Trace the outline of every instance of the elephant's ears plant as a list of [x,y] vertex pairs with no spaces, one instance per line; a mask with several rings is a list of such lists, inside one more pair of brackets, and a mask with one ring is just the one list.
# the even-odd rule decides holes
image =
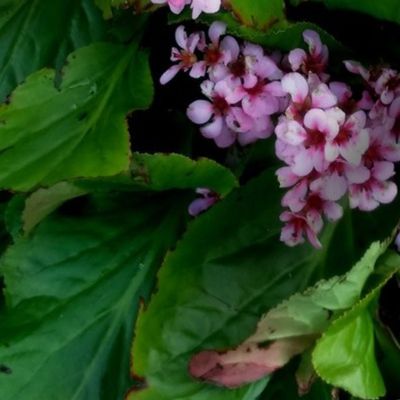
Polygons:
[[400,398],[398,371],[400,363],[400,284],[398,166],[400,159],[400,26],[397,1],[322,0],[307,2],[296,0],[4,0],[0,6],[0,252],[0,400],[281,400],[301,398],[307,400]]

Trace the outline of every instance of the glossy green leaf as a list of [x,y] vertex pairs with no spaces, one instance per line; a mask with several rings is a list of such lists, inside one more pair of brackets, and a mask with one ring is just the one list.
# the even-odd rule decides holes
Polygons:
[[41,68],[50,66],[59,67],[63,64],[67,55],[73,50],[87,45],[93,41],[103,40],[105,38],[106,30],[100,13],[91,0],[11,0],[0,2],[0,36],[1,40],[0,53],[0,101],[4,100],[7,95],[31,73]]
[[227,390],[196,382],[187,374],[188,362],[194,354],[207,349],[224,349],[236,346],[254,331],[259,317],[265,310],[273,307],[292,294],[308,285],[313,272],[321,268],[331,269],[330,263],[340,257],[343,268],[348,269],[353,261],[351,251],[348,256],[346,246],[330,248],[337,234],[338,225],[331,225],[324,238],[325,251],[321,252],[313,250],[307,245],[288,250],[279,240],[280,224],[279,217],[281,193],[278,189],[273,171],[268,171],[241,189],[233,193],[207,213],[199,217],[189,228],[187,233],[174,252],[167,257],[159,276],[159,289],[149,306],[141,315],[138,321],[133,349],[133,373],[146,378],[147,388],[131,395],[129,400],[207,400],[211,398],[217,400],[254,400],[266,381],[259,382],[236,390]]
[[375,341],[373,320],[369,308],[378,295],[380,290],[390,277],[400,269],[400,256],[395,253],[391,253],[379,262],[383,264],[377,268],[382,270],[381,282],[350,310],[333,322],[318,341],[313,352],[313,364],[316,371],[321,378],[333,386],[341,388],[361,399],[375,399],[385,395],[385,386],[375,356]]
[[69,56],[60,87],[54,85],[55,73],[51,70],[42,70],[30,76],[25,83],[15,90],[10,104],[0,107],[0,187],[21,190],[29,190],[40,184],[49,185],[68,178],[81,177],[92,177],[113,175],[128,169],[130,158],[129,135],[125,118],[127,113],[134,109],[147,107],[152,99],[152,84],[146,55],[134,44],[129,47],[102,43],[89,46],[81,49]]
[[0,268],[6,281],[7,310],[0,315],[0,363],[11,372],[0,376],[0,399],[5,400],[41,400],[45,399],[74,400],[98,399],[102,400],[121,399],[132,382],[129,376],[129,345],[132,339],[133,323],[140,299],[146,298],[152,290],[154,276],[166,252],[176,239],[185,209],[185,198],[174,196],[124,195],[111,195],[107,194],[91,201],[83,210],[75,215],[58,213],[46,219],[29,237],[20,239],[7,251]]
[[130,191],[135,190],[149,190],[162,191],[174,189],[195,189],[199,187],[205,187],[214,191],[223,196],[227,194],[234,188],[238,186],[238,182],[235,176],[225,167],[210,159],[202,158],[194,160],[179,154],[164,154],[160,153],[154,154],[134,153],[132,159],[129,171],[114,177],[89,180],[77,180],[75,184],[83,189],[105,190],[113,189]]
[[285,6],[283,0],[254,0],[250,1],[246,0],[230,0],[230,6],[233,12],[242,24],[254,27],[260,30],[266,30],[273,26],[281,21],[285,20],[284,8]]
[[24,208],[22,214],[22,229],[25,233],[29,233],[32,229],[46,217],[58,208],[62,204],[68,200],[85,195],[88,191],[67,182],[61,182],[47,189],[42,188],[30,195],[25,201]]
[[332,313],[350,308],[360,299],[361,293],[368,278],[374,271],[376,261],[386,250],[388,242],[381,244],[376,242],[372,244],[370,248],[363,257],[346,275],[334,277],[327,281],[322,281],[305,292],[296,294],[275,308],[271,310],[260,320],[256,332],[246,342],[261,342],[306,335],[315,335],[321,333],[328,327]]
[[49,188],[40,188],[23,200],[21,223],[16,229],[28,233],[41,221],[66,201],[92,192],[117,191],[164,191],[176,189],[195,189],[199,187],[207,187],[224,196],[239,184],[234,175],[226,168],[212,160],[203,158],[196,161],[178,154],[144,154],[134,153],[132,161],[130,171],[110,178],[100,178],[89,180],[77,180],[73,182],[61,182]]
[[347,315],[333,324],[331,328],[326,332],[314,351],[314,364],[320,376],[331,384],[342,388],[354,395],[362,399],[375,399],[381,397],[385,394],[385,388],[384,383],[375,359],[375,349],[372,319],[368,311],[360,305]]

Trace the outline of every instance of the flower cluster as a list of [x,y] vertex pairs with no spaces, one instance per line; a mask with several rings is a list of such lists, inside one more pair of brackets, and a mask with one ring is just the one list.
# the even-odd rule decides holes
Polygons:
[[[276,154],[287,165],[276,172],[282,188],[289,188],[281,203],[289,209],[280,216],[286,224],[282,231],[281,239],[289,245],[295,245],[304,241],[304,234],[315,247],[321,246],[317,236],[323,226],[323,216],[332,222],[342,217],[342,208],[337,202],[347,193],[351,207],[366,211],[374,210],[379,204],[392,202],[397,193],[397,187],[390,179],[394,174],[394,162],[400,160],[400,148],[393,132],[395,121],[391,116],[395,111],[391,109],[395,95],[391,99],[381,82],[387,71],[383,70],[375,82],[371,82],[369,72],[358,63],[346,62],[348,69],[361,75],[366,79],[367,87],[359,99],[354,98],[351,88],[343,82],[331,81],[327,72],[328,52],[315,32],[305,31],[304,37],[309,46],[309,54],[298,48],[289,53],[288,60],[292,72],[288,72],[282,79],[282,89],[290,95],[288,107],[280,117],[275,132],[277,137]],[[382,96],[387,103],[382,103]]]
[[173,13],[178,14],[182,12],[186,5],[190,5],[192,12],[192,16],[195,20],[202,12],[207,13],[214,13],[218,12],[221,6],[221,0],[151,0],[152,3],[157,4],[168,4],[168,5]]
[[180,49],[173,47],[171,59],[175,64],[162,75],[161,82],[166,83],[182,69],[194,78],[203,78],[200,88],[206,99],[197,100],[188,106],[187,113],[189,119],[196,124],[204,137],[214,140],[218,147],[228,147],[237,142],[243,146],[276,133],[275,155],[286,164],[276,172],[281,187],[288,189],[281,202],[286,209],[280,217],[284,224],[280,239],[290,246],[304,242],[305,237],[317,248],[321,246],[318,236],[324,226],[324,219],[336,222],[344,213],[339,202],[346,194],[351,207],[366,211],[374,210],[379,204],[392,202],[397,193],[397,187],[391,179],[394,174],[394,162],[400,161],[400,75],[392,69],[382,68],[369,71],[357,62],[346,61],[345,65],[349,71],[362,77],[364,89],[359,97],[354,95],[350,86],[345,83],[332,80],[328,72],[329,51],[315,31],[306,30],[303,35],[309,50],[295,49],[285,56],[275,53],[269,54],[260,46],[248,42],[240,43],[234,38],[225,34],[226,25],[215,21],[208,30],[208,37],[201,31],[187,36],[183,26],[176,30],[176,39]]
[[280,79],[284,76],[272,57],[266,54],[261,47],[250,43],[244,43],[241,47],[236,39],[230,36],[225,36],[226,24],[219,22],[213,22],[208,32],[208,41],[204,33],[200,32],[187,36],[183,26],[178,27],[176,34],[176,39],[180,49],[173,48],[171,58],[176,63],[163,74],[160,81],[164,84],[174,77],[180,70],[187,71],[192,78],[204,78],[201,84],[201,89],[207,100],[198,100],[189,105],[187,112],[188,117],[195,123],[201,125],[200,132],[207,138],[213,139],[218,147],[229,147],[236,141],[243,145],[271,136],[274,126],[270,116],[284,110],[286,94],[282,90]]

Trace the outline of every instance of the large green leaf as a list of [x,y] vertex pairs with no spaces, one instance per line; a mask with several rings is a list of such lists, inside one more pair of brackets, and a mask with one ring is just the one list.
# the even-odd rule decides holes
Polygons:
[[[314,251],[308,245],[288,250],[279,240],[280,223],[278,217],[280,210],[280,194],[273,171],[268,171],[227,198],[193,223],[175,251],[167,257],[159,276],[159,290],[148,307],[140,316],[136,329],[136,339],[133,346],[133,373],[146,378],[148,387],[142,391],[133,393],[129,398],[133,400],[207,400],[211,398],[217,400],[256,399],[258,391],[265,385],[265,380],[236,390],[226,390],[194,381],[187,372],[189,361],[194,354],[205,349],[222,349],[240,344],[253,331],[261,314],[266,310],[275,306],[294,292],[305,288],[316,270],[348,269],[354,261],[354,253],[347,248],[353,243],[331,247],[338,239],[342,240],[340,225],[333,225],[326,231],[323,252]],[[336,261],[341,260],[340,269]]]
[[25,83],[16,89],[12,96],[11,103],[0,107],[0,187],[21,190],[28,190],[40,184],[52,184],[64,179],[76,177],[92,177],[112,175],[128,169],[130,157],[129,135],[125,118],[127,113],[134,109],[148,107],[152,98],[152,84],[146,55],[134,44],[129,47],[118,45],[100,43],[83,48],[69,56],[60,87],[54,86],[55,72],[51,70],[42,70],[30,76]]
[[158,153],[154,154],[138,153],[134,153],[132,159],[129,171],[113,177],[88,180],[76,179],[75,184],[81,188],[99,190],[103,189],[124,190],[128,191],[137,190],[149,190],[162,191],[174,189],[194,189],[200,187],[205,187],[214,191],[223,196],[229,193],[234,187],[238,186],[238,181],[231,171],[211,159],[202,158],[194,160],[182,155],[173,153],[168,154]]
[[375,399],[385,394],[385,386],[375,358],[375,341],[373,320],[369,308],[375,300],[383,286],[400,268],[400,256],[394,253],[388,253],[383,260],[380,260],[378,268],[381,282],[350,310],[333,322],[318,341],[312,356],[315,369],[319,376],[331,385],[342,388],[349,392],[354,396],[363,399]]
[[262,342],[305,335],[316,335],[322,333],[328,326],[332,313],[349,309],[359,300],[365,284],[374,271],[376,261],[386,250],[388,243],[381,244],[376,241],[357,264],[346,275],[334,277],[327,281],[323,280],[303,293],[296,294],[275,308],[269,311],[259,322],[255,333],[246,342]]
[[53,66],[60,67],[65,60],[68,53],[91,42],[104,39],[105,35],[105,27],[100,13],[94,5],[92,0],[3,0],[0,5],[0,36],[1,40],[0,53],[0,101],[3,101],[8,94],[31,73],[46,66]]
[[[212,189],[222,197],[228,194],[238,183],[236,177],[226,168],[212,160],[203,158],[198,160],[193,160],[180,154],[144,154],[134,153],[131,164],[130,171],[110,178],[100,178],[89,180],[78,179],[73,182],[60,182],[49,188],[41,188],[25,198],[14,198],[9,207],[9,213],[12,212],[11,219],[15,229],[11,229],[16,237],[20,232],[28,233],[41,221],[66,201],[92,192],[117,191],[164,191],[176,189],[195,189],[199,187],[204,187]],[[21,218],[14,216],[21,213]]]
[[29,238],[22,238],[8,250],[0,268],[5,278],[8,309],[0,317],[0,362],[10,373],[0,375],[0,399],[5,400],[101,400],[121,399],[130,384],[129,371],[129,345],[132,339],[133,323],[140,298],[147,297],[152,288],[154,275],[166,251],[175,241],[181,224],[182,210],[185,214],[185,198],[169,195],[105,195],[88,204],[86,213],[78,212],[75,216],[57,213],[44,221]]
[[281,21],[285,20],[284,8],[285,6],[283,0],[254,0],[250,1],[246,0],[230,0],[230,6],[235,16],[239,19],[241,23],[248,26],[252,26],[260,30],[266,30]]

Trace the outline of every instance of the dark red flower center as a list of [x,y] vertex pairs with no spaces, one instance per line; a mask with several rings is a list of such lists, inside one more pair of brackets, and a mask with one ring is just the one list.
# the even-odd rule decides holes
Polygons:
[[219,48],[213,45],[211,45],[206,49],[205,54],[205,61],[206,61],[208,65],[213,65],[217,64],[220,60],[222,56],[221,52],[220,52]]
[[318,148],[323,147],[326,141],[326,138],[324,133],[317,130],[309,130],[307,134],[307,139],[305,143],[306,148],[307,147],[316,147]]
[[230,107],[227,101],[223,97],[219,96],[215,96],[213,99],[213,104],[214,110],[216,114],[224,114],[228,111]]

